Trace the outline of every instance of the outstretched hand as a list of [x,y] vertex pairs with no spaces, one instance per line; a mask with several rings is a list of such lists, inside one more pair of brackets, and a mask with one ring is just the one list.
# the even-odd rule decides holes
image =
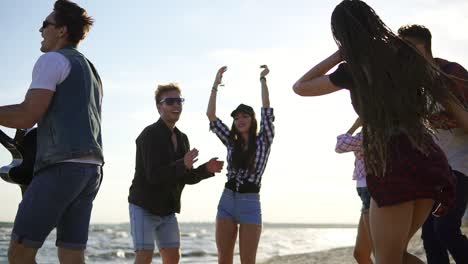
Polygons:
[[221,84],[223,75],[227,70],[227,66],[224,66],[220,68],[217,73],[216,76],[214,84],[214,86],[217,86]]
[[262,65],[259,67],[263,69],[260,74],[260,78],[265,77],[269,74],[270,71],[269,70],[267,65]]
[[221,171],[223,167],[224,163],[223,161],[219,161],[217,157],[210,159],[206,164],[206,168],[209,173],[217,173],[221,172]]

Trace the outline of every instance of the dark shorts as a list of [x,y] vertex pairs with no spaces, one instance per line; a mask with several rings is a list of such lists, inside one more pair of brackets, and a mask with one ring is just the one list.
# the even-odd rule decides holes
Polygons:
[[400,135],[393,137],[389,143],[389,149],[386,175],[380,176],[376,176],[370,173],[366,177],[368,189],[372,197],[379,207],[393,205],[413,200],[422,199],[433,199],[450,208],[454,207],[455,195],[455,182],[445,154],[443,152],[430,136],[424,137],[425,145],[431,149],[428,153],[424,153],[413,147],[407,136]]
[[367,187],[357,187],[357,192],[362,202],[361,213],[367,213],[369,212],[370,204],[371,197]]
[[24,196],[19,206],[14,225],[11,239],[27,247],[36,248],[40,248],[51,231],[56,227],[57,229],[57,236],[56,245],[61,248],[79,250],[85,249],[88,237],[88,231],[91,213],[94,199],[100,187],[102,177],[101,166],[92,164],[74,163],[67,163],[58,163],[40,171],[35,175]]

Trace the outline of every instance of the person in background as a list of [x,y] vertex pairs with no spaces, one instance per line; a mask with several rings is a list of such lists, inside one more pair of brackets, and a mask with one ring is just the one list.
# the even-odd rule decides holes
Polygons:
[[362,133],[358,131],[357,135],[353,135],[357,129],[362,125],[359,116],[349,130],[344,134],[338,136],[335,151],[338,153],[344,153],[353,152],[355,156],[355,165],[353,175],[353,180],[356,180],[356,186],[357,192],[362,202],[361,213],[358,226],[356,241],[354,249],[354,257],[359,264],[371,264],[372,244],[370,233],[369,221],[370,195],[367,187],[364,157],[362,149]]
[[[449,253],[457,263],[468,263],[468,240],[461,230],[462,218],[466,210],[468,202],[468,133],[464,132],[458,121],[447,111],[442,111],[432,116],[430,120],[436,129],[436,141],[445,153],[452,170],[454,177],[456,177],[456,194],[455,207],[444,216],[438,217],[430,215],[422,227],[422,237],[428,264],[449,264]],[[410,43],[431,63],[435,65],[443,72],[449,76],[453,77],[447,88],[455,94],[464,104],[465,110],[468,105],[468,72],[464,67],[457,63],[438,58],[433,57],[431,48],[432,36],[431,32],[425,27],[421,25],[410,25],[401,27],[398,31],[399,36]]]
[[199,152],[196,148],[191,149],[187,135],[180,131],[176,126],[182,112],[182,105],[185,99],[181,97],[181,91],[178,85],[174,84],[159,85],[155,93],[156,106],[160,117],[158,121],[146,127],[136,139],[136,162],[134,178],[131,185],[128,196],[131,232],[136,253],[135,264],[146,264],[152,262],[153,255],[156,241],[162,260],[164,264],[178,264],[180,259],[180,233],[176,213],[180,213],[181,207],[181,194],[186,184],[195,184],[214,175],[222,170],[223,162],[214,158],[194,169],[194,164],[198,159]]

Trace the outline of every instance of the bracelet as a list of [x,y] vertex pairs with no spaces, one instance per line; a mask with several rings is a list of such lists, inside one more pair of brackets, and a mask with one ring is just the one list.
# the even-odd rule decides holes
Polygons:
[[266,78],[264,76],[259,78],[261,79],[259,80],[265,80],[266,82]]

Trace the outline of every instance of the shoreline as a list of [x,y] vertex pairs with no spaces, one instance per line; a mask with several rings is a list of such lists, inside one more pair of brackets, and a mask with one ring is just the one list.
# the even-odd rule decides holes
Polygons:
[[[308,253],[297,254],[281,256],[276,256],[258,263],[262,264],[311,264],[320,263],[335,264],[352,263],[356,263],[353,254],[354,247],[341,247],[327,250]],[[421,238],[421,230],[418,231],[411,240],[408,246],[408,252],[416,256],[426,263],[426,257]],[[464,225],[462,228],[462,232],[466,235],[468,235],[468,226]],[[450,263],[455,264],[451,257],[450,259]]]

